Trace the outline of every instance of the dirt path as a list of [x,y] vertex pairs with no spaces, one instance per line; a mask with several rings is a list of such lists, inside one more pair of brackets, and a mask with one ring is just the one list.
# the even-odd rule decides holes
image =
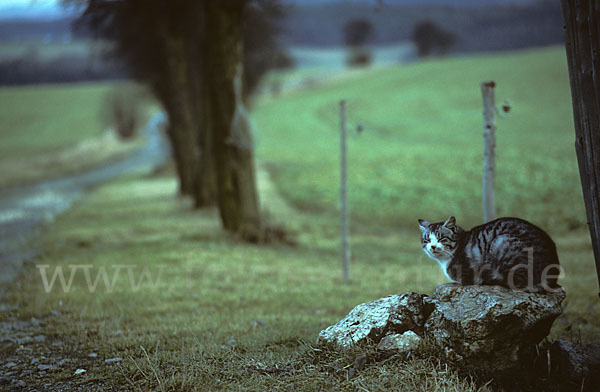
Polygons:
[[149,170],[165,162],[169,157],[168,145],[164,139],[162,128],[165,122],[164,114],[160,113],[151,118],[144,130],[144,136],[147,140],[146,145],[128,157],[101,167],[80,173],[31,185],[0,190],[0,272],[0,299],[4,297],[6,287],[9,282],[13,281],[23,261],[31,258],[40,251],[40,245],[36,238],[41,228],[51,222],[59,214],[65,211],[90,188],[122,174]]
[[38,237],[42,228],[52,222],[57,215],[67,210],[91,188],[122,174],[149,171],[165,162],[169,157],[168,145],[163,138],[164,115],[160,113],[151,118],[144,130],[146,145],[127,158],[82,173],[45,181],[32,185],[7,189],[0,191],[0,273],[0,310],[3,314],[0,323],[0,351],[2,355],[0,366],[0,390],[55,391],[70,391],[107,390],[102,383],[79,385],[77,377],[65,373],[64,368],[86,369],[98,362],[108,360],[104,366],[115,366],[119,359],[102,358],[81,348],[65,344],[58,338],[46,335],[45,325],[51,318],[60,317],[60,311],[54,310],[44,319],[21,320],[18,316],[18,312],[8,306],[4,300],[8,284],[14,280],[23,262],[42,251]]

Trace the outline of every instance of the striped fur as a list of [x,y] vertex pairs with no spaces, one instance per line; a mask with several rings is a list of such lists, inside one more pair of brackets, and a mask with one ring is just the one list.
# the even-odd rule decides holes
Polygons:
[[548,291],[559,287],[557,281],[561,271],[555,245],[551,238],[540,228],[524,220],[516,218],[500,218],[465,231],[457,225],[454,216],[445,221],[432,223],[419,219],[419,225],[422,233],[421,240],[423,249],[428,256],[438,262],[445,275],[451,280],[464,285],[476,284],[481,285],[498,285],[531,292]]

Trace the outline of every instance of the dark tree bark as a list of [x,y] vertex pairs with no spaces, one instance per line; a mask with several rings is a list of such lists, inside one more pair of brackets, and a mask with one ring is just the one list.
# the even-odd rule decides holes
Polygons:
[[600,284],[600,0],[561,0],[565,29],[565,37],[572,96],[576,136],[575,146],[577,155],[584,198],[598,276]]
[[104,0],[87,0],[86,10],[76,23],[90,29],[103,38],[115,43],[113,55],[120,57],[130,66],[134,76],[143,83],[147,83],[161,103],[169,119],[167,132],[176,166],[180,194],[192,197],[198,207],[216,204],[216,186],[213,159],[210,146],[210,116],[205,113],[204,102],[206,95],[201,64],[204,53],[201,40],[204,36],[203,9],[201,2],[185,0],[124,0],[120,1]]
[[197,208],[216,205],[218,200],[217,175],[215,167],[215,159],[212,146],[212,128],[210,108],[207,99],[203,98],[196,102],[203,108],[196,112],[199,116],[198,123],[201,129],[196,142],[199,155],[199,168],[198,168],[194,194],[195,207]]
[[261,237],[261,224],[258,197],[256,186],[253,150],[249,125],[244,108],[242,89],[243,62],[242,39],[242,21],[245,4],[245,0],[204,1],[208,42],[206,71],[209,82],[209,100],[211,108],[212,135],[216,166],[218,190],[218,204],[222,223],[225,229],[250,241],[259,241]]
[[198,139],[200,131],[196,116],[191,86],[189,69],[190,65],[186,55],[186,43],[182,37],[175,37],[165,34],[164,38],[165,52],[169,55],[163,82],[167,87],[167,95],[163,101],[169,120],[168,132],[170,139],[179,179],[179,190],[181,194],[194,197],[199,185],[198,174],[201,166]]
[[197,172],[196,185],[193,196],[196,208],[216,205],[218,193],[215,165],[215,157],[213,152],[212,139],[213,126],[211,121],[212,115],[210,108],[209,93],[206,70],[207,66],[205,55],[209,38],[205,32],[206,28],[206,20],[201,3],[194,3],[195,16],[200,27],[197,28],[198,36],[193,40],[188,40],[189,63],[194,65],[188,68],[189,87],[191,91],[191,98],[194,108],[195,122],[198,129],[196,145],[199,156],[199,166]]

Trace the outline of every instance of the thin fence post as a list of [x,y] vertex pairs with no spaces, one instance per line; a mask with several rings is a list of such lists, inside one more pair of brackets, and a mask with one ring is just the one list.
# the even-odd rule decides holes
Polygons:
[[348,226],[349,222],[347,204],[347,160],[346,137],[346,102],[342,99],[339,104],[340,108],[339,116],[340,126],[340,196],[341,218],[341,232],[342,254],[342,261],[343,279],[344,283],[349,283],[350,245],[348,235]]
[[495,132],[496,128],[495,115],[495,99],[494,94],[495,82],[491,81],[481,83],[481,87],[483,102],[483,113],[484,161],[483,169],[482,190],[483,218],[484,223],[495,219],[496,213],[495,204],[494,189],[496,165],[496,156],[496,143]]

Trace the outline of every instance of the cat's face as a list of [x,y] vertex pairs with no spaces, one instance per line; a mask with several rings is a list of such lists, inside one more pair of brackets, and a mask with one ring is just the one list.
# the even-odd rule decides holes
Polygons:
[[422,233],[421,237],[421,241],[423,249],[428,256],[437,261],[445,263],[451,260],[457,247],[459,234],[461,230],[456,224],[455,218],[452,216],[443,222],[431,223],[422,219],[418,220],[420,229]]

